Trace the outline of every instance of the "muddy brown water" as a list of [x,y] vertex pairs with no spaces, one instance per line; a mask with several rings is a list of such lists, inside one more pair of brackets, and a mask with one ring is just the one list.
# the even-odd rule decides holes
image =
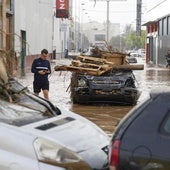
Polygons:
[[100,105],[91,105],[93,106],[85,105],[81,105],[75,104],[77,105],[73,105],[70,110],[77,113],[90,120],[96,124],[100,127],[110,136],[113,132],[117,124],[132,107],[133,106],[118,106]]
[[[117,122],[125,116],[133,107],[137,107],[139,103],[141,103],[148,95],[150,90],[154,88],[165,88],[169,86],[170,88],[170,69],[168,69],[164,67],[156,67],[152,65],[145,65],[144,61],[141,62],[143,63],[137,63],[140,64],[144,64],[144,70],[133,71],[134,74],[136,78],[136,83],[141,93],[140,97],[136,106],[125,106],[99,105],[84,105],[72,104],[70,97],[69,89],[68,89],[70,81],[70,77],[71,73],[69,72],[53,72],[53,73],[50,78],[50,93],[49,93],[51,101],[58,106],[62,107],[65,109],[72,111],[85,117],[93,122],[103,129],[108,135],[112,134],[115,128]],[[21,82],[25,85],[29,87],[32,92],[32,81],[26,77],[26,79],[20,79]],[[32,76],[29,78],[33,79],[33,75],[31,74],[27,77]]]
[[143,70],[138,71],[134,71],[134,74],[136,78],[136,82],[141,93],[140,98],[139,96],[138,102],[136,106],[122,106],[102,105],[71,105],[70,110],[75,112],[83,116],[92,121],[100,127],[110,136],[111,136],[114,131],[115,128],[120,119],[122,119],[133,107],[137,107],[139,103],[140,103],[145,100],[145,99],[149,94],[150,91],[155,88],[165,88],[169,86],[170,86],[170,69],[163,68],[159,67],[154,67],[151,65],[145,65],[145,69]]

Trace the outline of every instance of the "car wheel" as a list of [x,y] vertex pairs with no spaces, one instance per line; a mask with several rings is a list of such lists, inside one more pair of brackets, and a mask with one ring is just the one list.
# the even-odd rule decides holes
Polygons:
[[76,98],[76,97],[73,96],[72,99],[73,104],[78,104],[79,103]]
[[130,104],[135,105],[136,105],[137,101],[137,93],[133,91],[131,94],[132,98],[132,103]]

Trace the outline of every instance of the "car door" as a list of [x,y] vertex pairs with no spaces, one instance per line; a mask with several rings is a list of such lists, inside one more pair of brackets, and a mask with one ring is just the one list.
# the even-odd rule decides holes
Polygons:
[[[148,104],[132,122],[124,134],[121,141],[120,152],[120,165],[123,170],[169,170],[170,168],[170,124],[170,95],[165,94],[155,98]],[[164,131],[161,129],[164,128]],[[165,132],[166,129],[166,134]]]

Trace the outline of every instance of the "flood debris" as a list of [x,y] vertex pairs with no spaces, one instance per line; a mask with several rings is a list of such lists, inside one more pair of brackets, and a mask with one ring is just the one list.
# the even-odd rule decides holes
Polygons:
[[69,86],[71,93],[71,99],[73,103],[85,104],[94,103],[107,103],[128,105],[132,105],[136,104],[139,97],[140,93],[136,86],[135,81],[135,77],[132,70],[144,70],[144,64],[129,64],[126,59],[127,54],[122,52],[108,50],[104,52],[96,47],[92,50],[92,55],[88,56],[84,55],[79,55],[76,59],[72,61],[70,65],[56,65],[54,68],[55,71],[71,71],[72,73],[71,82]]
[[100,51],[98,48],[98,55],[95,52],[95,56],[97,56],[97,57],[92,56],[78,55],[76,59],[72,61],[70,65],[58,65],[54,67],[54,70],[57,71],[66,71],[77,72],[77,73],[93,75],[100,76],[107,72],[111,70],[143,70],[145,65],[141,64],[132,65],[127,62],[126,57],[129,54],[118,52],[110,52]]

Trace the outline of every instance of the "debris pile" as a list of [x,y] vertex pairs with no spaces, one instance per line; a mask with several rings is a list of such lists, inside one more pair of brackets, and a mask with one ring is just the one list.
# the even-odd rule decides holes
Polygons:
[[64,65],[56,66],[54,68],[55,71],[73,71],[82,74],[87,74],[91,75],[100,76],[107,72],[111,70],[142,70],[144,69],[144,65],[143,64],[139,64],[131,65],[127,62],[126,58],[127,54],[125,53],[118,52],[114,52],[100,51],[99,49],[97,54],[95,50],[95,52],[93,56],[82,56],[84,55],[76,56],[78,57],[74,60],[72,62],[68,67],[68,65]]

